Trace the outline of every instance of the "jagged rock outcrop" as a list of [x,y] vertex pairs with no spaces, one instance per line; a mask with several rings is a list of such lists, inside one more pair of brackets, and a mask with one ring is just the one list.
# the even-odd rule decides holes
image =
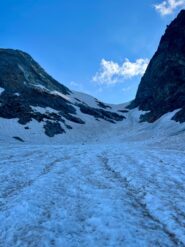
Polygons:
[[43,70],[37,62],[35,62],[31,56],[23,51],[10,49],[0,49],[0,87],[7,89],[5,90],[13,93],[25,91],[26,88],[37,86],[42,86],[47,89],[52,91],[56,90],[64,94],[69,94],[70,90],[66,87],[55,80]]
[[157,51],[151,60],[147,69],[140,83],[136,96],[135,100],[131,103],[131,108],[137,107],[141,110],[149,112],[141,116],[141,121],[153,122],[159,118],[164,114],[175,110],[180,108],[180,111],[172,118],[175,120],[181,122],[185,122],[185,10],[182,10],[177,17],[167,28],[165,33],[162,37]]

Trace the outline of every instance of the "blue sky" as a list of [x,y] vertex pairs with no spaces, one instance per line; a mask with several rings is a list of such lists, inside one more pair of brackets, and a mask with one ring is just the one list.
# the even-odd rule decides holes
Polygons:
[[160,38],[166,27],[184,5],[185,0],[166,0],[168,1],[157,0],[78,0],[0,0],[0,47],[7,48],[14,48],[26,51],[36,59],[47,72],[62,83],[75,90],[86,92],[106,102],[117,103],[126,102],[134,98],[141,76],[148,62],[157,48]]

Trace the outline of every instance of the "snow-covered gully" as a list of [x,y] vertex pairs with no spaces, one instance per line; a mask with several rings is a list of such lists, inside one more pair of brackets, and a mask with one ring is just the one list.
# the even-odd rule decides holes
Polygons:
[[126,247],[139,246],[153,247],[158,246],[185,246],[185,168],[184,164],[185,158],[185,151],[153,148],[140,143],[125,143],[117,145],[37,145],[4,145],[0,151],[1,158],[0,165],[0,247],[43,247],[48,246],[67,247],[122,246]]

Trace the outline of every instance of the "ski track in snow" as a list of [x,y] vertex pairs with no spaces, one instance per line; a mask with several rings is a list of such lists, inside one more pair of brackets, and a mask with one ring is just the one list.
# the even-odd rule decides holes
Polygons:
[[67,247],[99,247],[106,246],[117,247],[121,246],[126,247],[185,246],[185,168],[184,164],[185,158],[185,152],[183,151],[154,148],[135,143],[114,145],[52,145],[5,145],[1,147],[0,176],[0,247],[44,247],[48,246]]

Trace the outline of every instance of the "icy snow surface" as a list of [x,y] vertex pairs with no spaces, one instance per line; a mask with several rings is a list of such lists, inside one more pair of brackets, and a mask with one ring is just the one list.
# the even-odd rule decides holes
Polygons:
[[103,144],[54,145],[40,145],[10,144],[2,145],[0,151],[0,223],[0,247],[48,247],[52,246],[61,247],[117,247],[121,246],[126,247],[185,246],[185,152],[181,149],[176,149],[172,146],[166,148],[156,143],[130,142],[114,144],[107,145]]

